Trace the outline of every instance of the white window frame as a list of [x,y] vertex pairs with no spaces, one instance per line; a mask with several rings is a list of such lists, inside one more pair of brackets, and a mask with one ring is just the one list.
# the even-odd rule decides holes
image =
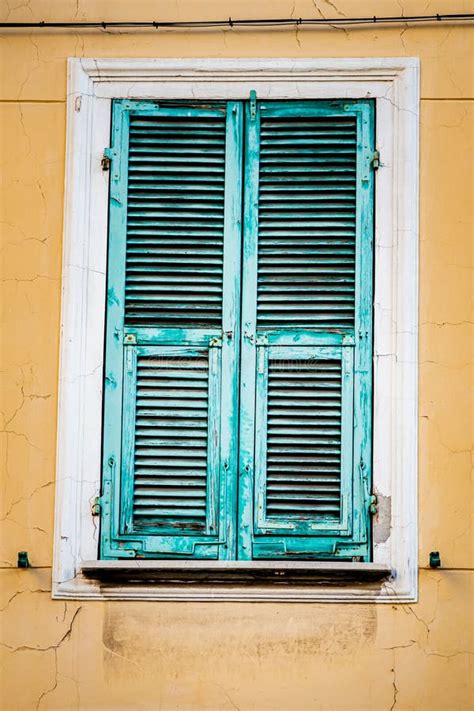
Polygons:
[[[415,58],[312,59],[89,59],[70,59],[68,65],[66,183],[65,202],[57,456],[55,540],[53,572],[53,597],[66,599],[157,599],[271,600],[412,602],[417,600],[417,563],[418,243],[419,60]],[[380,510],[374,518],[374,562],[391,567],[394,578],[380,586],[364,585],[328,588],[220,588],[195,590],[139,585],[125,589],[112,585],[105,587],[80,575],[81,562],[98,559],[98,520],[90,510],[101,486],[102,399],[108,198],[108,175],[101,168],[102,153],[109,144],[112,98],[180,99],[247,99],[254,88],[259,99],[311,99],[372,98],[376,100],[376,141],[381,161],[376,180],[375,293],[374,326],[374,440],[373,480]]]

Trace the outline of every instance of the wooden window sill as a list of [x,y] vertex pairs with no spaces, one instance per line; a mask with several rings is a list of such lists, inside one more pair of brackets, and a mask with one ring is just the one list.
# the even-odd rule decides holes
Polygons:
[[206,561],[186,560],[188,561],[135,559],[131,561],[100,560],[83,562],[81,572],[84,577],[106,585],[146,585],[198,587],[219,587],[284,586],[295,585],[299,587],[310,586],[335,586],[360,585],[379,582],[390,577],[393,572],[386,566],[374,563],[353,562],[313,561]]

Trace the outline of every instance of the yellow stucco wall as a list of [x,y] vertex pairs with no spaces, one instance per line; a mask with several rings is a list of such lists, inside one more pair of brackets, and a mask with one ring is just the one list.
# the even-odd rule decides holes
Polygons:
[[[467,711],[474,707],[472,684],[474,598],[471,453],[472,413],[472,283],[474,123],[473,50],[474,27],[438,25],[421,27],[295,30],[89,33],[5,32],[1,39],[0,95],[1,169],[1,400],[0,608],[2,681],[0,708],[4,711],[39,709],[187,709],[401,711]],[[147,57],[261,57],[398,56],[421,57],[420,391],[419,396],[420,602],[412,605],[60,602],[50,598],[53,523],[65,132],[66,58],[70,56]],[[188,19],[271,16],[326,16],[474,11],[474,3],[461,0],[373,0],[287,0],[177,0],[170,2],[112,0],[1,0],[0,20],[119,19]],[[429,550],[440,550],[446,570],[432,571],[427,567]],[[16,570],[17,550],[29,550],[34,569]]]

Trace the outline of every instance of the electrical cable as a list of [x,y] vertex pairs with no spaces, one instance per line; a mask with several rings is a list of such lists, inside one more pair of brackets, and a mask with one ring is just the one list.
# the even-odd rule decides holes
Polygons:
[[157,30],[172,29],[207,29],[228,27],[232,29],[250,27],[307,26],[326,26],[335,27],[339,26],[395,24],[434,23],[469,22],[474,20],[474,13],[443,14],[437,13],[433,15],[355,17],[335,18],[289,18],[235,19],[230,17],[226,20],[180,21],[166,21],[162,22],[154,21],[96,21],[48,22],[44,21],[34,22],[0,22],[0,28],[9,29],[67,29],[71,28],[108,30],[113,29],[153,29]]

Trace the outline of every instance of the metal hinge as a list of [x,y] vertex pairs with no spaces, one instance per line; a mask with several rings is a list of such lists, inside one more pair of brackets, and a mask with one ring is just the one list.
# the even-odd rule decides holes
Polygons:
[[368,508],[369,512],[371,515],[375,515],[377,513],[378,509],[378,503],[377,496],[372,494],[369,498],[368,503]]
[[111,179],[115,181],[119,181],[119,165],[118,154],[117,149],[108,147],[106,147],[103,152],[103,156],[101,160],[102,171],[109,171],[112,167],[111,175]]
[[101,497],[97,496],[93,499],[91,507],[91,512],[92,516],[96,516],[100,515],[101,507],[100,498]]
[[371,164],[371,165],[375,171],[376,170],[380,167],[380,154],[378,150],[375,150],[372,155]]
[[106,147],[103,152],[103,156],[101,160],[101,166],[103,171],[109,171],[113,155],[112,153],[112,149],[108,147]]
[[253,121],[256,117],[257,106],[256,102],[257,102],[256,90],[251,90],[250,93],[250,117]]

